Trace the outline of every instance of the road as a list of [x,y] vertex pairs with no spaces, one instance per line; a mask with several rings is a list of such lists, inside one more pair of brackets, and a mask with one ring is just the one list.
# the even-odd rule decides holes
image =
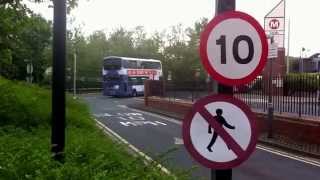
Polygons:
[[[210,170],[203,167],[193,160],[184,147],[181,138],[181,122],[170,118],[151,113],[128,108],[128,105],[135,103],[144,103],[138,98],[117,98],[105,97],[101,95],[83,95],[82,97],[89,105],[92,113],[96,118],[100,122],[144,153],[154,159],[160,159],[161,164],[172,172],[177,172],[181,170],[191,170],[192,175],[192,179],[210,179]],[[249,159],[241,165],[233,170],[233,179],[238,180],[293,180],[310,179],[314,180],[320,177],[320,166],[316,163],[314,163],[290,156],[259,145],[257,149]],[[191,168],[196,167],[195,170]]]

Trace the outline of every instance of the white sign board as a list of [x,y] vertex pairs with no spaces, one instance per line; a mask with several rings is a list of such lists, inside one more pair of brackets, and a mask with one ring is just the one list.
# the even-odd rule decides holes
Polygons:
[[278,45],[275,43],[271,43],[273,44],[269,44],[268,59],[277,58],[278,56]]

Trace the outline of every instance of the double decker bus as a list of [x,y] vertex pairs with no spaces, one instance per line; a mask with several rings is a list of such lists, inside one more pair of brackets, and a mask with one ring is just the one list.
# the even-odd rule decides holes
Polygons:
[[109,56],[103,59],[103,68],[102,72],[103,76],[103,95],[108,96],[118,96],[118,97],[143,95],[144,91],[144,81],[148,79],[153,80],[159,80],[162,75],[162,65],[159,60],[149,59],[144,59],[124,57],[113,56]]

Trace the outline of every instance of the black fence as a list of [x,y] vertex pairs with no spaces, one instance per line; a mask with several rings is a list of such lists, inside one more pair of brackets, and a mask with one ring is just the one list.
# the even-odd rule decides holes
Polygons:
[[302,115],[313,116],[320,116],[320,83],[319,76],[310,76],[308,75],[304,76],[296,76],[274,77],[271,81],[271,87],[269,84],[270,79],[266,78],[260,78],[244,86],[240,89],[234,88],[234,95],[248,104],[252,108],[256,110],[263,111],[267,111],[268,105],[268,100],[270,96],[272,99],[272,105],[275,112],[280,113],[291,113],[298,114],[300,118]]
[[[314,75],[291,75],[283,77],[275,77],[271,80],[260,76],[249,84],[234,87],[234,96],[242,100],[256,111],[266,112],[268,108],[268,100],[270,96],[272,99],[272,105],[276,113],[288,113],[295,114],[299,116],[320,116],[320,82],[319,73]],[[203,81],[196,82],[196,81],[175,82],[165,82],[165,92],[164,97],[169,99],[171,101],[194,101],[202,97],[206,96],[212,92],[212,84],[209,84]]]

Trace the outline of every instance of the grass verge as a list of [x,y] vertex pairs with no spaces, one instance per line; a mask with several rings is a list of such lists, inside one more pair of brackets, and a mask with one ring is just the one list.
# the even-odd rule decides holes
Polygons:
[[104,135],[102,131],[97,128],[91,119],[87,107],[82,103],[69,98],[67,100],[67,112],[66,160],[64,164],[61,164],[52,160],[50,150],[50,120],[51,106],[50,91],[42,89],[36,86],[27,84],[20,82],[13,82],[0,78],[0,179],[67,179],[112,179],[110,180],[150,179],[169,180],[174,178],[163,173],[154,165],[145,165],[142,160],[129,155],[123,146],[115,143]]

